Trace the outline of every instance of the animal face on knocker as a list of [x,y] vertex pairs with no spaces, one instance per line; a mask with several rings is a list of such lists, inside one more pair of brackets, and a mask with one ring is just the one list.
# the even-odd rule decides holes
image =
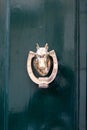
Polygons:
[[30,51],[29,52],[28,58],[27,61],[27,70],[30,77],[32,81],[39,85],[39,87],[43,88],[47,88],[49,83],[51,83],[55,78],[57,74],[58,68],[58,63],[56,55],[54,50],[52,50],[48,52],[48,44],[46,43],[44,47],[39,47],[39,46],[37,43],[36,50],[37,48],[36,52]]
[[47,75],[50,69],[51,65],[51,60],[49,56],[48,55],[48,44],[46,43],[45,47],[39,47],[38,43],[36,47],[37,48],[36,55],[34,61],[34,66],[38,73],[42,76],[43,76]]

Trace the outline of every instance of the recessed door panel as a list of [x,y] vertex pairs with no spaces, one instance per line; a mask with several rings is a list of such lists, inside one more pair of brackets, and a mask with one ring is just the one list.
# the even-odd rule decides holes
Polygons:
[[[9,66],[10,70],[9,71],[10,78],[9,79],[8,105],[9,117],[9,122],[8,129],[11,130],[68,130],[73,130],[75,126],[74,121],[75,123],[75,105],[74,107],[75,101],[75,76],[74,78],[75,70],[75,41],[74,37],[75,33],[75,0],[68,1],[70,0],[62,1],[64,0],[24,0],[26,1],[20,0],[11,0],[10,34],[10,62]],[[47,89],[39,88],[38,85],[31,81],[28,75],[27,70],[27,60],[28,54],[30,50],[36,52],[36,43],[39,43],[40,46],[44,46],[47,42],[49,46],[49,51],[54,49],[56,53],[59,65],[57,66],[59,67],[57,75],[53,82],[49,84],[49,86]]]

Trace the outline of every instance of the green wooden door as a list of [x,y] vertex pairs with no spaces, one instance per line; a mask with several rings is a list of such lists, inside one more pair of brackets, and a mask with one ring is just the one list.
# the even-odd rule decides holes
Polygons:
[[[85,21],[86,17],[86,12],[84,16],[79,14],[82,10],[78,3],[82,1],[68,0],[33,0],[12,0],[10,1],[0,0],[0,19],[1,17],[0,24],[0,42],[1,40],[0,47],[0,68],[1,66],[0,75],[0,130],[75,130],[79,129],[86,130],[85,123],[85,113],[86,107],[85,109],[86,85],[86,50],[85,44],[86,40],[84,37],[85,32],[84,29],[81,37],[79,32],[81,32],[80,27],[85,28],[83,27],[87,27],[85,23],[84,26],[80,16],[82,16]],[[59,67],[57,75],[54,81],[50,83],[47,89],[40,88],[33,82],[31,80],[28,75],[27,70],[27,59],[29,50],[35,51],[36,43],[39,43],[40,46],[44,46],[47,41],[50,50],[54,49],[56,53],[59,63],[58,67]],[[86,2],[83,2],[83,9]],[[84,51],[82,56],[82,46]],[[81,87],[84,82],[84,88]],[[81,39],[84,39],[82,44]],[[80,71],[84,69],[84,71]],[[80,98],[84,96],[84,98]]]

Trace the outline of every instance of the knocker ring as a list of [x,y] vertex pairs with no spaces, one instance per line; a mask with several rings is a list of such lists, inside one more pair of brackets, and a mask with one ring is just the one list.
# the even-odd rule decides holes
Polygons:
[[39,87],[43,88],[47,88],[49,84],[50,83],[54,80],[57,74],[58,70],[58,63],[56,55],[54,50],[52,50],[48,52],[48,44],[46,43],[45,47],[39,47],[38,43],[36,47],[37,51],[36,52],[30,51],[28,55],[27,64],[27,71],[29,76],[32,81],[39,85]]

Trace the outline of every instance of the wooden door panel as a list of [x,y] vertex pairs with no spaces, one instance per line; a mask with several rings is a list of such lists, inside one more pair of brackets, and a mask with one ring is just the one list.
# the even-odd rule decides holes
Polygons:
[[[25,1],[18,1],[14,0],[16,1],[11,1],[11,10],[10,33],[10,72],[9,98],[9,130],[25,129],[32,130],[32,129],[36,130],[47,130],[56,129],[63,130],[68,129],[70,130],[74,128],[74,92],[75,84],[74,80],[75,64],[75,48],[74,44],[75,14],[75,4],[73,0],[64,2],[64,1],[49,0],[39,1],[41,0]],[[26,67],[27,58],[29,50],[35,51],[36,49],[34,44],[38,42],[43,47],[47,41],[50,49],[49,50],[55,49],[59,63],[59,70],[57,76],[54,81],[50,84],[48,89],[41,89],[34,83],[30,79],[27,72]]]
[[[86,40],[86,16],[87,18],[86,0],[80,1],[82,0],[64,0],[42,0],[10,0],[0,0],[0,130],[70,130],[81,129],[85,130],[86,128],[86,95]],[[39,88],[29,77],[27,71],[27,59],[29,51],[36,51],[36,43],[39,43],[40,46],[44,46],[47,42],[49,47],[49,51],[53,49],[55,50],[58,60],[58,72],[56,77],[54,81],[50,83],[48,88],[46,89]]]

